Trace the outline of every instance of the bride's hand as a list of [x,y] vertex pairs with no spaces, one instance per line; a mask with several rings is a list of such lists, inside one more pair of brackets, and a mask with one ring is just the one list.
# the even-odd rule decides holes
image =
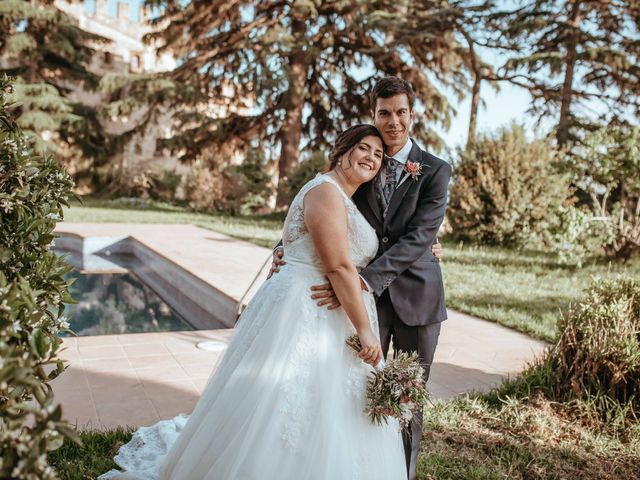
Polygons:
[[365,362],[375,367],[379,363],[382,358],[382,352],[380,343],[378,339],[370,328],[358,334],[362,348],[358,355]]

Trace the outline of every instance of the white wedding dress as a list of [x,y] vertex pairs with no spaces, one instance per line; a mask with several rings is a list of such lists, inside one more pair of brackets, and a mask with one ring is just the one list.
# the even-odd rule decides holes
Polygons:
[[[228,348],[216,372],[212,375],[191,415],[181,415],[137,430],[129,443],[121,447],[114,461],[124,470],[110,470],[99,479],[158,480],[406,480],[406,466],[399,425],[394,419],[384,426],[374,425],[365,413],[367,377],[372,368],[357,357],[344,342],[355,331],[343,309],[331,310],[318,307],[310,297],[310,286],[325,282],[319,258],[303,222],[303,197],[310,189],[325,182],[331,183],[342,193],[347,211],[350,255],[356,266],[362,268],[373,258],[377,249],[376,233],[330,175],[320,174],[304,186],[293,200],[284,225],[283,237],[286,265],[260,288],[239,319]],[[379,332],[373,295],[363,292],[363,297],[374,331]]]

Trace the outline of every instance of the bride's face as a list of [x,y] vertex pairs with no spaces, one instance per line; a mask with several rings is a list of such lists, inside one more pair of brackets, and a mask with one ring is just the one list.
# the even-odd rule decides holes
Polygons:
[[343,157],[341,163],[341,167],[346,178],[353,184],[359,184],[367,182],[374,178],[378,171],[381,165],[383,157],[383,145],[381,139],[376,136],[367,136],[361,140],[347,153]]

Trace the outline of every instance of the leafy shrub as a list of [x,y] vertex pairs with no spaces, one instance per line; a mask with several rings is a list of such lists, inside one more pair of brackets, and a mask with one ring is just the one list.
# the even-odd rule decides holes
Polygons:
[[325,170],[328,164],[324,152],[318,151],[312,153],[309,157],[303,160],[298,164],[287,178],[284,188],[284,196],[286,200],[286,204],[289,205],[302,186],[314,177],[317,173]]
[[183,176],[172,170],[165,169],[152,175],[152,187],[149,192],[150,197],[156,200],[172,201],[176,200],[176,193],[180,184]]
[[554,373],[552,389],[555,399],[568,400],[572,398],[590,399],[600,405],[603,414],[607,415],[612,405],[620,406],[628,419],[640,420],[640,279],[618,278],[606,280],[597,280],[587,289],[584,300],[558,323],[560,338],[555,348],[551,351],[549,359]]
[[488,136],[480,137],[471,151],[460,151],[460,159],[455,169],[451,190],[448,217],[452,236],[458,240],[510,247],[541,247],[551,242],[550,231],[558,222],[556,207],[565,204],[570,192],[567,176],[557,173],[555,165],[558,156],[556,151],[547,141],[540,139],[528,143],[522,126],[513,125],[508,129],[502,129],[494,139]]
[[243,176],[247,191],[241,201],[239,209],[239,213],[243,215],[247,215],[255,213],[266,208],[272,194],[271,175],[265,170],[266,162],[264,154],[261,150],[253,149],[248,151],[242,163],[235,167],[235,171],[239,173]]
[[230,167],[216,167],[203,160],[197,160],[193,165],[187,176],[185,184],[185,194],[191,208],[198,211],[225,211],[232,214],[239,213],[243,198],[247,195],[249,189],[242,174]]
[[640,254],[640,127],[606,127],[588,135],[582,144],[574,148],[569,160],[574,182],[579,188],[589,212],[589,222],[582,227],[580,239],[588,240],[596,236],[601,239],[601,248],[607,256],[627,260]]
[[31,151],[24,135],[9,115],[5,97],[12,87],[7,76],[0,79],[0,238],[0,478],[25,479],[55,479],[57,475],[48,464],[47,452],[61,447],[65,436],[79,441],[72,429],[62,419],[61,405],[56,405],[48,382],[63,372],[65,367],[56,356],[61,339],[57,334],[61,330],[68,331],[63,302],[71,302],[68,292],[69,284],[62,278],[71,268],[50,250],[55,224],[63,215],[62,205],[66,205],[73,183],[64,169],[50,156],[40,157]]
[[265,164],[264,155],[256,150],[250,150],[241,165],[220,165],[216,163],[215,159],[205,158],[197,160],[193,165],[186,179],[185,194],[190,206],[196,210],[205,211],[223,211],[233,214],[251,214],[267,206],[268,201],[271,194],[270,175],[265,172]]
[[580,267],[584,260],[602,254],[604,245],[612,241],[611,232],[599,219],[595,218],[592,212],[583,206],[567,205],[561,205],[554,208],[559,219],[558,224],[550,229],[551,238],[550,249],[557,253],[561,261],[565,263],[574,263]]

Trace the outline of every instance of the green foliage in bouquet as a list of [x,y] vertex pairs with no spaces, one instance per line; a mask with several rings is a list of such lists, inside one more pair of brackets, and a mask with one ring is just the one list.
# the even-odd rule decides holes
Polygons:
[[495,139],[488,136],[479,138],[474,144],[473,149],[460,152],[460,159],[455,169],[447,217],[451,228],[453,237],[458,240],[491,245],[537,248],[547,245],[551,240],[549,231],[560,222],[555,212],[559,206],[565,204],[570,194],[568,175],[558,174],[556,168],[557,152],[547,141],[540,139],[528,142],[523,127],[514,124],[510,129],[502,129]]
[[547,360],[553,374],[551,388],[553,398],[563,401],[574,398],[588,400],[600,406],[597,410],[605,417],[615,415],[618,422],[638,421],[640,417],[640,279],[622,278],[595,281],[588,289],[581,303],[559,321],[560,339]]
[[406,427],[414,414],[422,408],[428,401],[428,396],[423,378],[424,370],[420,363],[417,353],[410,354],[403,352],[397,352],[395,356],[383,369],[375,371],[370,378],[367,387],[367,412],[373,421],[378,424],[387,423],[389,417],[394,417],[398,419],[403,427]]
[[[429,398],[424,381],[424,370],[421,364],[417,353],[396,352],[395,357],[382,368],[376,368],[369,378],[367,385],[367,405],[365,411],[374,423],[379,425],[386,424],[391,416],[397,419],[402,427],[406,428],[412,417],[416,413],[426,404]],[[347,345],[358,353],[362,348],[358,335],[353,335],[346,340]]]
[[75,433],[62,418],[61,406],[55,404],[49,382],[64,371],[64,364],[55,356],[62,340],[57,334],[60,330],[68,331],[63,302],[72,302],[68,292],[69,283],[62,278],[71,268],[51,250],[54,226],[63,214],[62,205],[66,205],[73,183],[64,169],[51,158],[34,155],[24,135],[9,114],[6,98],[12,87],[8,76],[0,78],[0,398],[0,478],[44,480],[57,478],[55,471],[48,465],[47,452],[60,448],[65,436],[78,440]]

